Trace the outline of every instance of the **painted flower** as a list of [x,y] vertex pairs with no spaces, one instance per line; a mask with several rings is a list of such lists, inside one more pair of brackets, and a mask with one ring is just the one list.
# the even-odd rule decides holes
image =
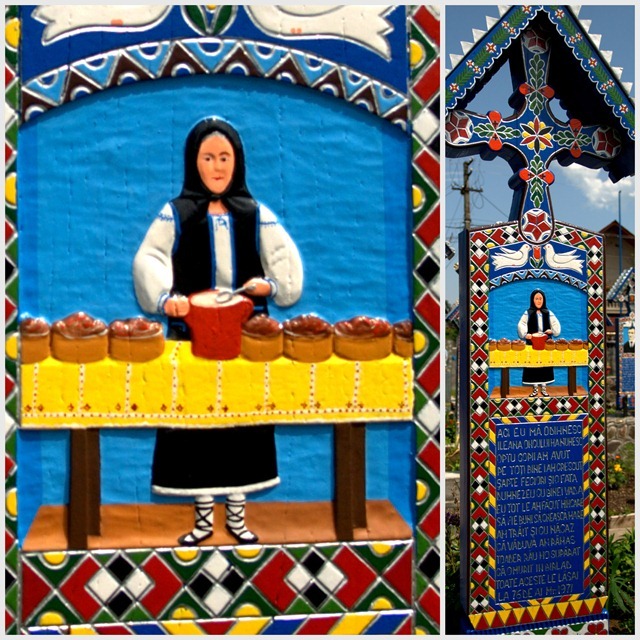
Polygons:
[[593,67],[597,66],[597,61],[594,57],[590,57],[588,61],[589,66]]
[[623,105],[620,106],[620,110],[623,114],[627,113],[628,109],[628,106],[623,104]]
[[526,5],[522,7],[523,12],[527,14],[529,14],[531,11],[531,6],[528,6]]
[[552,135],[552,127],[547,125],[536,116],[534,120],[520,126],[523,131],[523,139],[521,143],[537,153],[544,148],[550,148],[553,146]]
[[459,85],[456,83],[451,83],[449,86],[450,91],[454,93],[457,93],[459,90]]
[[614,85],[613,81],[610,78],[609,80],[605,82],[601,85],[601,89],[606,91]]
[[495,53],[497,50],[496,45],[493,43],[488,43],[487,42],[486,47],[487,52],[491,53]]

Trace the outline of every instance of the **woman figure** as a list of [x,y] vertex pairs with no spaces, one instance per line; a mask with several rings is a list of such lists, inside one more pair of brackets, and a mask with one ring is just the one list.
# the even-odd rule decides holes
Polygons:
[[[545,293],[540,289],[534,289],[531,294],[529,308],[522,316],[518,324],[518,333],[521,339],[525,339],[527,344],[531,345],[531,335],[537,333],[544,333],[548,336],[558,336],[561,330],[560,324],[554,313],[547,308]],[[530,368],[524,367],[523,372],[523,377],[522,381],[524,385],[534,385],[530,397],[538,396],[538,385],[542,396],[548,397],[546,385],[555,381],[553,367]]]
[[[245,183],[245,161],[242,143],[236,130],[229,123],[211,116],[199,122],[190,132],[185,143],[183,188],[179,196],[165,205],[151,225],[134,259],[133,272],[136,295],[141,307],[150,314],[159,313],[168,315],[168,338],[188,341],[190,334],[184,319],[190,309],[187,295],[209,289],[232,289],[249,285],[255,313],[267,313],[267,297],[280,306],[293,305],[301,295],[303,276],[301,260],[297,248],[276,217],[267,207],[253,199]],[[162,428],[157,431],[152,470],[152,490],[160,495],[195,496],[195,528],[178,539],[180,545],[195,545],[213,535],[214,495],[226,495],[226,528],[241,543],[254,543],[258,538],[245,526],[245,494],[274,486],[279,483],[273,425],[211,429]]]

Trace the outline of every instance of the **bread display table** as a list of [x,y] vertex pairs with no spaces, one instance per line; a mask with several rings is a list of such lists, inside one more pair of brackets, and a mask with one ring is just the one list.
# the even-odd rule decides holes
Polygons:
[[39,363],[21,366],[21,426],[25,429],[71,429],[71,469],[68,531],[70,548],[86,548],[87,534],[99,534],[100,479],[99,429],[148,427],[217,428],[265,424],[324,423],[334,427],[336,529],[340,540],[353,540],[353,528],[365,526],[365,423],[412,420],[413,398],[413,374],[411,360],[393,354],[381,360],[362,362],[345,360],[334,356],[321,363],[301,363],[282,357],[267,363],[250,362],[240,357],[232,360],[216,361],[194,357],[187,342],[167,341],[162,357],[143,363],[127,363],[106,358],[98,362],[86,364],[63,363],[50,357]]
[[509,369],[523,367],[536,368],[552,366],[562,366],[568,368],[568,395],[577,395],[576,366],[588,366],[588,349],[583,348],[575,350],[570,349],[560,350],[536,350],[527,345],[521,350],[513,350],[504,351],[497,349],[489,352],[489,368],[501,368],[501,378],[500,393],[501,397],[507,397],[510,393]]

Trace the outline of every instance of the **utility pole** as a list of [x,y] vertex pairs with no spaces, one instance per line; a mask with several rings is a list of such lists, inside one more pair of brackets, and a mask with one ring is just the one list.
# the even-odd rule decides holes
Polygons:
[[471,223],[470,192],[476,192],[480,193],[484,190],[481,188],[473,188],[469,187],[469,179],[473,171],[469,168],[473,161],[473,158],[463,163],[463,186],[452,184],[452,189],[460,191],[464,199],[464,225],[466,230],[470,230]]

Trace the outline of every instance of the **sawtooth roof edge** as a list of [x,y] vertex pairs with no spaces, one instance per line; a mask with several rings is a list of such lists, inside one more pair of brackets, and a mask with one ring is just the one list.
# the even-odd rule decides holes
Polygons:
[[635,105],[629,94],[628,88],[607,60],[608,53],[603,54],[593,41],[593,37],[576,16],[572,7],[552,5],[511,6],[461,57],[457,64],[446,76],[445,103],[447,110],[454,110],[460,103],[467,104],[484,85],[483,78],[499,63],[512,44],[540,12],[546,13],[549,20],[565,43],[569,47],[603,100],[630,139],[635,140]]

